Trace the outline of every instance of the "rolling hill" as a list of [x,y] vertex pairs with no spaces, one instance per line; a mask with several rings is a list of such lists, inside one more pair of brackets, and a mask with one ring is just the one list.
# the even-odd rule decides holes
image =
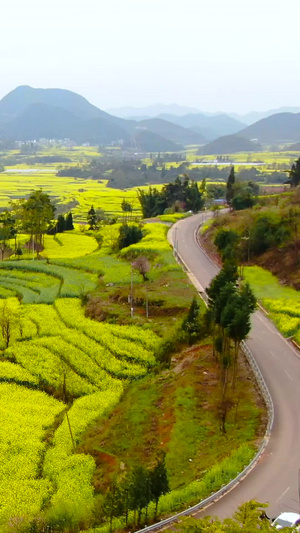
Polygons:
[[245,138],[250,139],[256,139],[261,143],[292,142],[300,141],[300,113],[279,113],[262,119],[255,123],[240,131],[239,134]]
[[235,153],[249,151],[258,151],[261,149],[260,145],[242,137],[238,135],[227,135],[219,138],[206,145],[199,150],[199,153],[206,155],[219,154],[219,155]]
[[154,133],[170,140],[176,143],[187,144],[200,144],[206,142],[206,140],[204,136],[186,128],[163,119],[157,118],[143,120],[138,122],[138,128],[145,128],[153,133]]
[[236,133],[245,127],[245,124],[225,114],[221,114],[210,116],[199,113],[195,114],[190,114],[179,117],[172,115],[163,115],[159,117],[181,126],[192,130],[210,140],[214,140],[220,136],[232,134]]

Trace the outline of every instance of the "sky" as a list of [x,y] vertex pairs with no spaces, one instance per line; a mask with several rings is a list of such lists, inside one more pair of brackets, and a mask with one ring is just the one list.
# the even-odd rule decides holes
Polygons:
[[33,87],[69,89],[80,94],[102,110],[125,106],[141,107],[158,103],[168,104],[175,103],[212,112],[221,111],[242,113],[272,109],[283,106],[300,106],[299,32],[300,0],[185,0],[50,0],[8,0],[1,7],[0,54],[1,75],[0,98],[19,85],[29,85]]

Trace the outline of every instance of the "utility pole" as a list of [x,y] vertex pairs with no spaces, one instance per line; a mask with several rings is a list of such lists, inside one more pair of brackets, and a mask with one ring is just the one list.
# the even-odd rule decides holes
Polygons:
[[132,319],[134,314],[133,303],[133,272],[131,268],[131,294],[130,298],[131,312],[131,317]]
[[146,289],[146,318],[150,317],[149,316],[149,306],[148,297],[148,293]]

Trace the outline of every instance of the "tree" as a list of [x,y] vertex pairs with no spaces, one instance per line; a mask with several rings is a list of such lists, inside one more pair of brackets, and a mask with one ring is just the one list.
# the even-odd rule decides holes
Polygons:
[[234,344],[233,374],[232,381],[232,386],[235,387],[237,372],[237,363],[239,350],[241,342],[246,338],[250,331],[251,327],[250,317],[256,307],[256,299],[248,283],[245,283],[234,293],[224,309],[223,314],[227,316],[227,333],[229,338],[233,340]]
[[234,210],[241,210],[251,208],[255,203],[255,199],[253,195],[253,187],[241,182],[236,182],[233,187],[233,196],[231,200],[231,205]]
[[113,518],[122,515],[124,509],[124,505],[122,492],[118,486],[115,479],[106,493],[103,500],[102,509],[103,515],[109,518],[110,532],[112,532],[112,524]]
[[0,325],[2,337],[4,341],[6,349],[8,347],[10,342],[12,333],[14,328],[18,325],[20,321],[20,317],[16,309],[11,308],[5,301],[0,312]]
[[[8,252],[10,249],[8,241],[13,238],[17,238],[16,237],[17,232],[15,224],[15,220],[9,211],[3,211],[0,215],[0,244],[1,258],[3,261],[5,252]],[[15,248],[16,250],[16,243]]]
[[142,231],[140,227],[135,225],[131,225],[131,226],[125,224],[120,227],[118,241],[118,247],[120,251],[123,248],[127,247],[138,242],[142,239],[143,235]]
[[222,256],[222,261],[229,260],[236,261],[237,257],[237,248],[240,241],[240,237],[238,233],[233,230],[229,230],[221,228],[217,233],[214,240],[214,244],[216,245]]
[[96,227],[97,221],[96,212],[93,206],[93,204],[88,212],[87,220],[89,224],[89,229],[94,230]]
[[147,278],[147,274],[150,270],[150,264],[146,256],[139,256],[133,261],[131,265],[133,269],[138,271],[143,277],[143,281],[145,281],[149,278]]
[[299,157],[292,166],[291,170],[289,172],[289,181],[292,188],[293,188],[297,187],[300,183],[300,157]]
[[200,210],[204,204],[204,183],[202,188],[199,188],[197,181],[190,180],[189,175],[185,174],[182,180],[178,175],[175,181],[167,184],[159,191],[155,188],[149,188],[147,193],[139,188],[138,193],[138,198],[140,202],[144,218],[147,218],[163,214],[166,209],[186,211],[190,210],[195,212]]
[[131,473],[130,477],[129,494],[129,508],[133,510],[138,512],[138,516],[137,523],[139,525],[141,521],[141,516],[143,508],[147,508],[151,500],[150,479],[149,472],[142,466],[136,466]]
[[200,319],[200,307],[195,296],[194,295],[187,317],[183,321],[181,328],[185,333],[187,335],[189,344],[191,345],[200,337],[202,329]]
[[[213,342],[214,350],[218,355],[217,359],[220,369],[221,396],[220,405],[221,426],[223,434],[226,432],[225,425],[227,412],[230,402],[227,396],[227,392],[230,369],[233,365],[232,385],[234,388],[237,372],[237,364],[239,348],[241,343],[247,336],[251,328],[250,317],[256,306],[256,300],[248,284],[241,285],[237,282],[238,278],[237,268],[236,264],[226,261],[218,275],[213,279],[207,290],[209,299],[208,304],[208,313],[213,325]],[[231,348],[232,341],[234,345],[234,353],[232,359]]]
[[155,517],[157,516],[157,512],[159,499],[162,495],[167,493],[170,489],[169,487],[168,476],[165,461],[165,452],[160,459],[157,459],[157,463],[153,469],[150,473],[150,483],[151,497],[155,504]]
[[234,194],[235,175],[234,166],[232,166],[228,178],[226,188],[226,199],[227,203],[231,206],[231,204]]
[[56,231],[57,233],[61,233],[65,231],[66,227],[66,224],[64,214],[63,216],[62,214],[58,216],[56,226]]
[[121,204],[121,208],[123,213],[123,223],[127,223],[129,217],[128,215],[130,212],[130,216],[132,215],[133,207],[132,209],[132,204],[124,199],[123,200]]
[[74,230],[73,219],[72,212],[70,212],[66,215],[65,224],[65,231]]
[[43,244],[43,237],[50,226],[54,218],[55,208],[50,199],[49,194],[43,193],[42,188],[31,193],[28,199],[22,199],[17,202],[12,204],[16,217],[19,221],[24,232],[29,234],[32,248],[37,250],[37,255]]

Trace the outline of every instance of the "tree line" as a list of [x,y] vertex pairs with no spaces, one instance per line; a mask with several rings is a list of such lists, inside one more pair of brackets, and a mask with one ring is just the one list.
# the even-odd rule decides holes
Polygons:
[[204,197],[205,182],[199,187],[197,182],[193,181],[186,174],[183,178],[177,177],[174,183],[165,184],[161,190],[162,191],[150,186],[147,192],[141,189],[138,189],[138,197],[144,218],[149,218],[157,216],[164,213],[166,209],[170,209],[174,211],[189,211],[196,212],[201,210],[205,204]]

